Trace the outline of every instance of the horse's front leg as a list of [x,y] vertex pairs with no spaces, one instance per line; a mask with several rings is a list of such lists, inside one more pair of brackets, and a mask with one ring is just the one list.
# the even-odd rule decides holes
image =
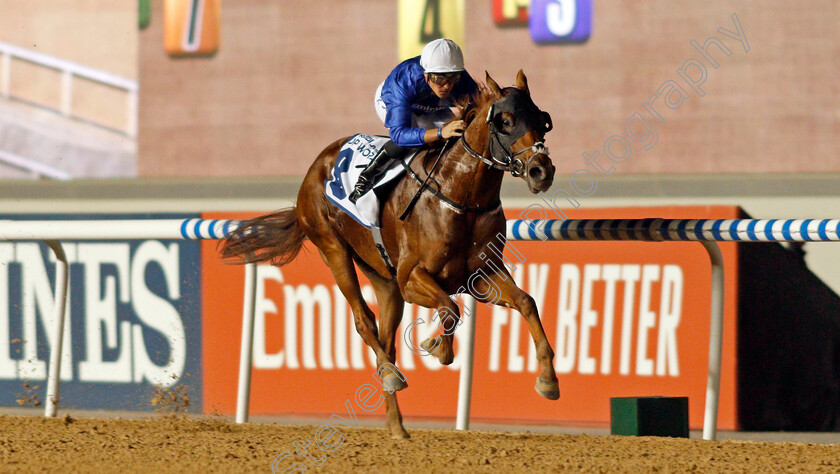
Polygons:
[[414,267],[409,274],[403,289],[403,296],[406,301],[436,310],[431,320],[440,319],[439,324],[442,334],[425,340],[420,345],[424,351],[438,358],[441,364],[448,365],[454,361],[453,339],[454,331],[459,324],[460,315],[457,305],[426,270],[420,267]]
[[548,341],[541,323],[534,299],[527,293],[519,288],[509,274],[492,273],[483,278],[478,278],[473,281],[472,295],[478,300],[487,303],[515,308],[523,317],[527,323],[536,348],[537,358],[541,367],[541,371],[537,379],[535,388],[538,393],[547,399],[556,400],[560,396],[558,383],[553,363],[554,352]]

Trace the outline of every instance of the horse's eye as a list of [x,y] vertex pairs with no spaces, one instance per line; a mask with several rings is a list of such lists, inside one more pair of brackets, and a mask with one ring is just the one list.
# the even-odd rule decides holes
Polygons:
[[494,120],[494,124],[497,130],[502,133],[507,133],[506,130],[512,127],[512,119],[509,113],[501,113],[496,116]]

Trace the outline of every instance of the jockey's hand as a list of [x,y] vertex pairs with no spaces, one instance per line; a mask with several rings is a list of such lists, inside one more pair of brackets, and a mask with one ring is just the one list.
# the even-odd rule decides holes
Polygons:
[[467,125],[465,121],[461,120],[455,120],[451,122],[442,127],[441,134],[444,139],[447,139],[453,137],[457,137],[462,135]]

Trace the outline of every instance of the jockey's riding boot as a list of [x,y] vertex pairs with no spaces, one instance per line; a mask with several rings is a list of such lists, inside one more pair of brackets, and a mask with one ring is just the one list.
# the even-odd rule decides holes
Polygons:
[[370,191],[374,184],[387,169],[388,165],[392,159],[397,157],[400,148],[388,141],[362,172],[358,179],[353,192],[350,195],[348,199],[355,204],[360,197]]

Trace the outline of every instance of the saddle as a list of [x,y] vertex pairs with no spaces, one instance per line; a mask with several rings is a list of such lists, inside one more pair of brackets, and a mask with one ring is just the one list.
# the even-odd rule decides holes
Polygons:
[[[386,195],[390,188],[405,172],[405,167],[399,161],[395,160],[373,186],[373,191],[361,196],[354,205],[347,197],[352,192],[360,174],[389,139],[388,137],[357,134],[349,139],[340,149],[329,179],[325,181],[326,196],[331,202],[358,222],[368,229],[380,227],[380,197]],[[417,151],[411,151],[403,155],[403,162],[408,164]]]

